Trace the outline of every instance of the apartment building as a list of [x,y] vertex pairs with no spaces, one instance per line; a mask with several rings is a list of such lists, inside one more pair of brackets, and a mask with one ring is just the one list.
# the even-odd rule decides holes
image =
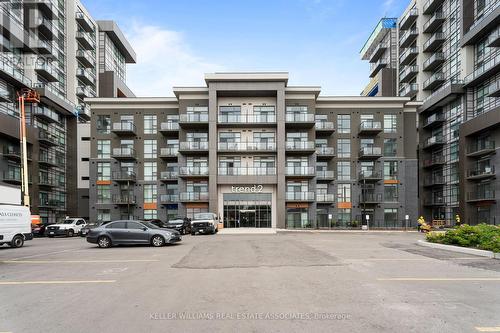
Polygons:
[[391,97],[398,96],[398,83],[397,79],[398,57],[397,22],[397,18],[382,18],[377,25],[363,47],[360,52],[361,59],[370,62],[370,81],[361,93],[360,96],[374,96]]
[[16,93],[25,88],[35,89],[40,95],[40,103],[30,103],[26,105],[27,118],[29,189],[32,213],[40,216],[44,223],[53,223],[67,215],[77,215],[77,156],[78,152],[77,123],[90,119],[90,111],[83,98],[97,96],[99,84],[98,42],[97,44],[98,26],[81,3],[77,0],[59,1],[11,1],[0,2],[1,49],[2,55],[0,67],[0,143],[2,155],[0,159],[0,182],[20,187],[21,179],[19,133],[19,112]]
[[404,226],[405,214],[415,221],[417,214],[415,195],[417,165],[416,146],[416,110],[419,104],[402,97],[336,97],[320,96],[320,87],[288,86],[288,73],[278,72],[258,73],[214,73],[205,75],[206,87],[174,87],[175,98],[95,98],[87,100],[91,104],[90,221],[132,218],[154,218],[167,219],[179,216],[191,217],[198,212],[214,212],[220,216],[226,228],[360,228],[364,222],[374,228],[395,228]]

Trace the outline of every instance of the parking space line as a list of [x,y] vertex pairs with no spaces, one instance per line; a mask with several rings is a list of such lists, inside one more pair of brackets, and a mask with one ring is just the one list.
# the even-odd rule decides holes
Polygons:
[[0,285],[22,285],[51,284],[88,284],[109,283],[114,283],[117,281],[115,280],[62,280],[58,281],[0,281]]
[[345,259],[343,260],[350,261],[419,261],[440,260],[474,260],[483,259],[485,258],[471,257],[461,257],[451,258],[453,257],[447,258],[434,258],[428,257],[430,258],[351,258]]
[[500,277],[497,278],[493,277],[489,277],[467,278],[413,278],[407,277],[405,278],[379,278],[376,280],[381,281],[500,281]]
[[79,250],[81,248],[77,248],[73,249],[69,249],[44,253],[32,255],[20,257],[14,258],[9,260],[18,260],[28,258],[32,258],[44,256],[55,254],[58,254],[73,251]]
[[500,332],[500,326],[495,326],[497,327],[475,327],[476,330],[480,332]]
[[47,264],[68,263],[123,263],[146,262],[157,262],[160,260],[154,259],[132,259],[128,260],[10,260],[0,261],[2,263],[28,264]]

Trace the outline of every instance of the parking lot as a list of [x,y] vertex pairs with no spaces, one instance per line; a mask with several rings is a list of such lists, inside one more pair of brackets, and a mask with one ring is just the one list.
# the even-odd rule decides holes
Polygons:
[[279,233],[275,235],[237,235],[185,236],[180,244],[158,248],[143,246],[116,247],[101,250],[81,237],[32,240],[19,249],[0,248],[0,332],[144,332],[149,331],[296,332],[477,332],[500,327],[500,261],[420,247],[414,243],[423,236],[416,233]]

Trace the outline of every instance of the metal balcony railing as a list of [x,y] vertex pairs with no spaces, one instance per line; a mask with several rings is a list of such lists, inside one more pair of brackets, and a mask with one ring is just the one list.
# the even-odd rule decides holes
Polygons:
[[120,148],[113,148],[112,152],[112,156],[115,158],[131,158],[135,159],[136,157],[136,152],[134,148],[126,147],[122,147]]

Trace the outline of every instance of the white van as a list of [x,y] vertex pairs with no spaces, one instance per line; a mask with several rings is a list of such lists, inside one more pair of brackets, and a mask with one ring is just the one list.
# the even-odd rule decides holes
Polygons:
[[24,245],[24,241],[33,239],[31,227],[31,214],[29,208],[21,205],[12,205],[0,204],[0,245],[7,244],[14,248],[22,247]]

